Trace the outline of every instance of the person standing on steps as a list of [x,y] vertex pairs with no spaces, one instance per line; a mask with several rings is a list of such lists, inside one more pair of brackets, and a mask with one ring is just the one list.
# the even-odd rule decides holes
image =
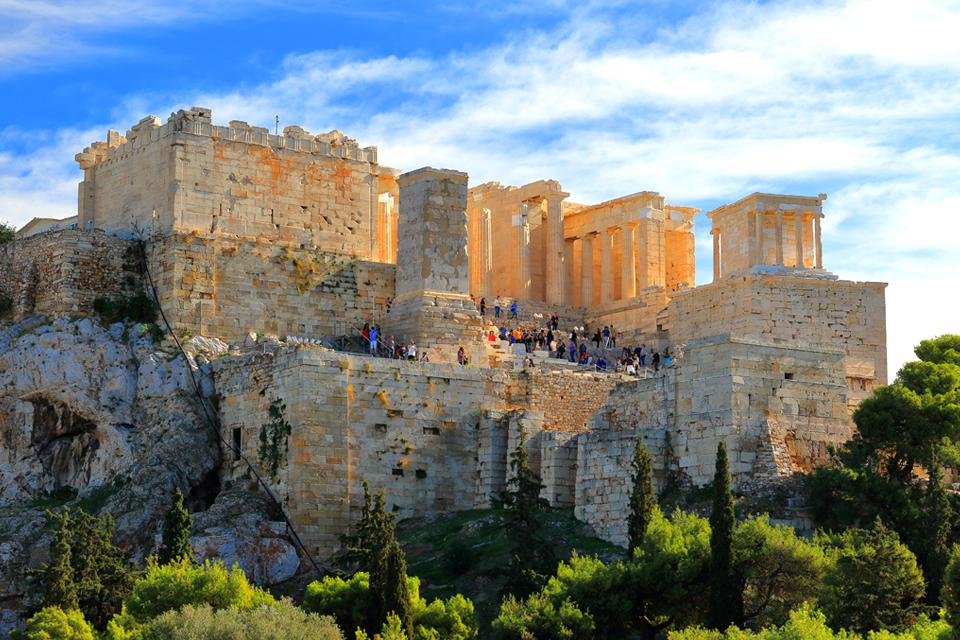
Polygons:
[[654,352],[652,358],[652,362],[655,372],[659,372],[661,358],[659,352]]
[[479,309],[481,316],[485,316],[485,312],[486,306],[485,297],[481,297],[479,305]]
[[518,306],[516,300],[513,300],[511,304],[511,318],[513,319],[517,319],[518,317]]
[[494,310],[495,312],[495,318],[500,318],[501,314],[502,304],[502,300],[499,295],[496,297]]

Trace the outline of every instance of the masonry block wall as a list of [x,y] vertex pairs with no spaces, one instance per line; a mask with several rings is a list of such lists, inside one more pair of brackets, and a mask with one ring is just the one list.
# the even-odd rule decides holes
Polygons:
[[383,258],[377,247],[392,238],[379,211],[382,195],[396,196],[396,186],[392,170],[379,167],[375,147],[360,148],[356,142],[335,131],[315,137],[299,127],[287,127],[281,136],[236,120],[227,127],[213,125],[209,109],[195,108],[178,112],[165,123],[153,116],[143,119],[124,136],[111,131],[106,142],[95,143],[76,156],[85,175],[79,193],[79,224],[122,233],[139,232],[146,236],[179,231],[221,232],[243,238],[270,238],[364,259]]
[[43,314],[51,317],[64,314],[84,314],[92,312],[94,300],[98,297],[112,296],[135,290],[140,284],[139,260],[135,243],[98,232],[88,232],[72,229],[39,234],[0,245],[0,292],[10,300],[11,306],[7,319],[17,321],[33,314]]
[[382,322],[394,293],[395,265],[357,260],[344,255],[283,243],[242,239],[217,233],[173,234],[147,242],[151,272],[158,285],[162,305],[176,331],[187,329],[199,334],[237,341],[251,331],[261,334],[304,336],[314,338],[355,333],[366,322]]
[[711,284],[676,293],[671,299],[664,324],[674,342],[727,333],[736,336],[786,345],[831,345],[844,350],[846,367],[851,377],[866,381],[870,387],[887,383],[884,283],[858,282],[786,275],[752,275],[727,279],[721,284]]

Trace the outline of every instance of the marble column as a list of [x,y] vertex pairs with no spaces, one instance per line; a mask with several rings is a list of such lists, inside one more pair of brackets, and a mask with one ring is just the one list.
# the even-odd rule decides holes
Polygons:
[[626,300],[637,296],[636,286],[636,249],[635,223],[627,223],[622,226],[621,231],[623,243],[621,266],[622,271],[621,280],[621,297]]
[[803,239],[803,213],[799,211],[795,211],[795,247],[796,261],[795,268],[800,269],[805,268],[803,257],[804,250]]
[[552,194],[547,197],[546,240],[544,272],[545,280],[545,297],[547,303],[561,305],[565,303],[566,289],[565,285],[563,221],[562,201],[568,194]]
[[720,260],[721,256],[720,243],[720,231],[717,226],[710,231],[713,237],[713,282],[719,282],[721,275],[721,267]]
[[611,229],[605,229],[598,233],[598,238],[601,244],[600,295],[600,300],[602,304],[612,302],[614,290],[613,271],[612,238]]
[[578,282],[575,278],[574,265],[574,246],[575,238],[568,238],[564,240],[564,262],[563,266],[564,274],[564,283],[565,289],[562,296],[562,304],[574,306],[576,305],[573,288],[573,283]]
[[487,208],[482,208],[479,214],[478,225],[478,262],[479,266],[478,279],[480,295],[488,298],[492,295],[492,244],[491,221],[491,210]]
[[581,240],[581,306],[586,307],[592,306],[594,300],[593,295],[593,268],[594,264],[593,249],[593,242],[596,232],[592,232],[584,235]]
[[815,265],[817,269],[823,269],[822,254],[821,223],[821,214],[814,214],[814,221],[815,251]]
[[775,215],[776,233],[776,263],[779,267],[784,265],[784,248],[783,219],[783,211],[778,208]]
[[531,269],[530,260],[530,229],[528,217],[529,209],[528,204],[522,203],[519,208],[516,229],[516,248],[517,272],[519,276],[519,283],[516,296],[522,300],[530,300]]

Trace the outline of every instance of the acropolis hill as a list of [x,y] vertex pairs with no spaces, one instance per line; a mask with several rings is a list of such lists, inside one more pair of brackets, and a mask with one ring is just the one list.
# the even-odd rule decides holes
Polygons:
[[[825,269],[820,232],[826,196],[752,194],[706,214],[713,226],[713,280],[695,287],[693,208],[671,204],[658,192],[640,191],[598,204],[574,203],[555,179],[513,187],[494,182],[470,186],[467,173],[428,167],[402,172],[380,165],[376,147],[363,147],[336,131],[316,136],[292,125],[278,135],[240,121],[214,126],[210,109],[194,108],[140,121],[123,136],[113,131],[75,156],[82,169],[76,225],[24,236],[0,248],[0,291],[12,301],[9,323],[40,313],[50,318],[91,314],[94,299],[118,295],[142,284],[136,246],[142,240],[160,306],[178,336],[194,336],[187,345],[229,343],[197,360],[218,411],[223,436],[235,449],[220,452],[219,481],[224,487],[246,472],[236,453],[257,461],[260,433],[274,400],[283,400],[292,434],[273,487],[311,552],[326,559],[360,512],[363,480],[385,490],[388,505],[402,517],[486,506],[508,479],[507,455],[524,426],[533,465],[546,485],[543,495],[553,505],[570,506],[604,538],[624,544],[632,451],[639,437],[655,456],[658,483],[670,475],[695,486],[711,480],[718,440],[729,448],[733,480],[744,492],[771,485],[826,461],[828,447],[852,437],[851,411],[875,386],[887,383],[884,283],[843,281]],[[586,366],[486,337],[501,326],[539,329],[553,313],[559,317],[557,336],[567,341],[575,327],[587,327],[586,341],[601,327],[613,326],[617,347],[588,350],[613,362],[625,346],[671,354],[671,364],[632,375]],[[399,360],[334,349],[366,323],[429,354],[429,362]],[[0,426],[23,435],[19,457],[45,445],[28,434],[43,388],[30,389],[29,400],[0,401]],[[26,496],[75,481],[45,470],[23,486]],[[503,318],[492,317],[497,295],[505,299]],[[100,429],[90,409],[70,407]],[[519,304],[519,320],[506,319],[511,302]],[[95,466],[105,449],[78,465]],[[461,345],[470,364],[456,364]]]

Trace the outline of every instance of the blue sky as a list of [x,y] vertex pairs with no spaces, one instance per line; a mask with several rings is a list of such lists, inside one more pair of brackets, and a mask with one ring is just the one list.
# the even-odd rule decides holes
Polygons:
[[[139,0],[0,0],[0,189],[0,218],[19,225],[35,216],[72,216],[79,174],[72,155],[113,127],[123,132],[143,116],[195,105],[212,107],[216,122],[240,119],[264,126],[298,124],[315,133],[337,128],[366,145],[378,145],[382,163],[407,170],[429,164],[468,171],[473,184],[491,180],[517,185],[542,178],[558,178],[576,201],[593,202],[647,189],[662,192],[671,203],[710,209],[754,191],[828,195],[824,220],[825,266],[844,278],[887,282],[889,365],[893,374],[920,339],[947,332],[959,333],[960,214],[960,2],[944,0],[817,2],[656,2],[535,0],[513,3],[488,0],[390,3],[234,1],[146,2]],[[708,220],[698,217],[698,282],[711,277]]]

